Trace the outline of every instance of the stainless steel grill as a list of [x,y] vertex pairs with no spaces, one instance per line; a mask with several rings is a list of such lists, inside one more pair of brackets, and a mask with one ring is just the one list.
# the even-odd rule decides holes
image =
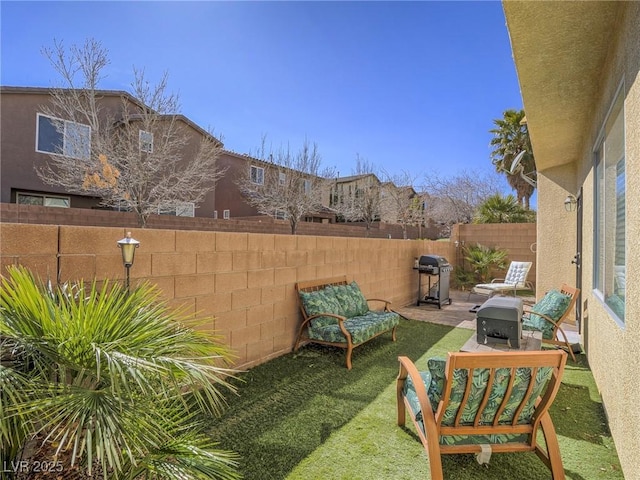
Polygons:
[[[449,291],[450,287],[450,275],[453,268],[444,256],[432,255],[422,255],[419,260],[418,266],[413,268],[418,270],[418,278],[419,276],[417,307],[422,303],[437,304],[439,309],[445,303],[452,304]],[[423,276],[427,277],[427,292],[423,293]]]

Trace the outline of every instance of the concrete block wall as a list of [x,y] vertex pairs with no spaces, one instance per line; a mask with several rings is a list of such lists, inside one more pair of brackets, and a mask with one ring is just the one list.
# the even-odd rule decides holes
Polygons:
[[523,223],[519,224],[461,224],[453,226],[451,237],[452,243],[458,241],[458,248],[453,244],[453,251],[450,262],[459,267],[463,264],[463,246],[479,244],[489,247],[505,249],[508,253],[508,261],[531,261],[533,264],[528,276],[528,280],[535,284],[536,274],[536,249],[537,235],[535,223]]
[[[353,238],[342,237],[177,230],[129,229],[140,243],[131,272],[132,284],[147,280],[157,285],[170,306],[182,309],[185,314],[204,321],[203,330],[220,337],[234,350],[237,368],[248,368],[290,351],[294,343],[300,321],[294,284],[299,281],[343,275],[358,282],[366,297],[384,298],[403,306],[414,302],[417,290],[417,274],[412,270],[414,258],[424,254],[449,255],[449,242]],[[124,277],[121,255],[115,243],[125,236],[127,229],[115,227],[66,226],[6,223],[0,224],[0,239],[2,271],[10,264],[24,264],[43,278],[70,280],[112,279],[121,282]]]

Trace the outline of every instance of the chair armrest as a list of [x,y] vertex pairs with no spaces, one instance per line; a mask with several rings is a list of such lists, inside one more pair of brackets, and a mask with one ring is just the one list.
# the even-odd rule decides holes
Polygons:
[[523,312],[525,316],[535,315],[540,317],[553,326],[552,339],[555,339],[558,331],[560,331],[564,337],[565,341],[568,341],[567,337],[564,331],[561,327],[560,324],[555,322],[552,318],[547,315],[543,313],[538,313],[528,309]]
[[339,328],[349,344],[351,344],[352,340],[351,334],[344,325],[344,323],[347,319],[346,317],[339,315],[331,313],[319,313],[308,318],[307,321],[309,321],[319,317],[331,317],[335,318],[338,322]]
[[399,397],[402,393],[402,390],[407,377],[410,377],[413,383],[416,395],[418,399],[427,436],[430,439],[436,439],[439,437],[434,413],[427,392],[427,386],[425,386],[421,376],[414,363],[407,356],[399,356],[398,360],[400,364],[400,369],[397,381],[397,392]]
[[506,278],[493,278],[490,283],[505,283]]
[[373,302],[377,301],[378,302],[382,302],[385,304],[384,309],[386,311],[390,311],[389,306],[390,306],[392,302],[384,299],[372,298],[368,299],[365,300],[368,302]]

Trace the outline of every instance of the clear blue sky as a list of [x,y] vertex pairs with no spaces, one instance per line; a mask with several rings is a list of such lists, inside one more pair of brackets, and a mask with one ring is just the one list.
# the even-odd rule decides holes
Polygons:
[[101,88],[129,90],[133,66],[144,67],[149,78],[155,82],[167,70],[170,90],[180,94],[183,114],[198,124],[223,134],[226,149],[244,153],[258,149],[263,133],[275,147],[288,143],[296,150],[305,137],[318,144],[325,166],[335,166],[342,176],[352,174],[357,154],[393,174],[405,170],[425,174],[436,171],[443,177],[468,169],[492,171],[489,155],[492,121],[508,108],[523,108],[501,3],[497,1],[451,2],[32,2],[1,1],[1,84],[16,86],[53,86],[58,78],[40,50],[57,39],[68,45],[93,37],[108,49],[111,62]]

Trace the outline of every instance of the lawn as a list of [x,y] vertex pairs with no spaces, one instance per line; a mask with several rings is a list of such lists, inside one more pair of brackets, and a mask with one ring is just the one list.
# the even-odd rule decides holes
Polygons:
[[[373,479],[400,479],[429,478],[427,457],[409,420],[405,429],[396,426],[395,379],[398,372],[397,355],[408,355],[421,369],[426,367],[426,359],[459,349],[471,334],[469,330],[403,319],[398,329],[398,342],[391,342],[389,333],[355,349],[353,357],[353,370],[344,368],[343,350],[308,345],[296,353],[280,357],[240,375],[239,396],[229,398],[229,406],[223,416],[212,424],[210,432],[221,448],[237,451],[241,455],[240,469],[246,480]],[[606,422],[602,405],[584,355],[579,355],[577,364],[569,360],[561,389],[551,411],[558,435],[567,478],[576,480],[623,479],[616,453]],[[473,455],[444,456],[445,478],[460,480],[474,479],[501,480],[519,478],[533,480],[550,478],[550,473],[534,453],[494,454],[488,467],[477,464]]]

